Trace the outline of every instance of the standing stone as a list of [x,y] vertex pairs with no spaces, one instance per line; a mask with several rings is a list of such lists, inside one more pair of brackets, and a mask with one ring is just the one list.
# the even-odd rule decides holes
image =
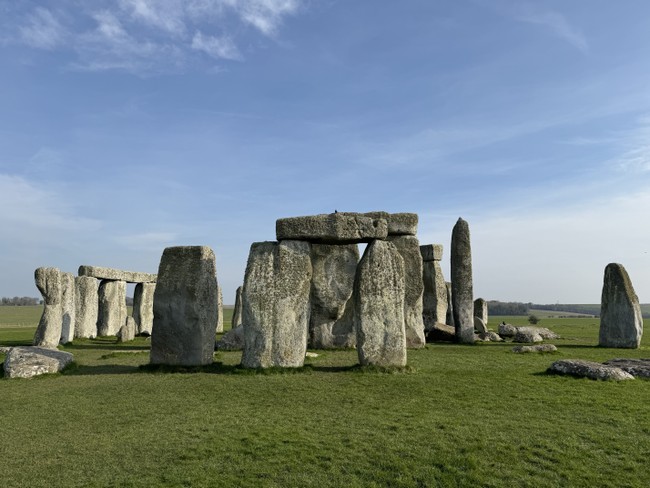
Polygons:
[[445,284],[447,296],[447,307],[446,318],[444,323],[455,328],[455,324],[453,310],[452,290],[452,286],[451,282],[446,282]]
[[40,267],[35,270],[35,281],[36,285],[43,297],[44,305],[44,309],[36,331],[34,336],[33,345],[46,348],[56,348],[60,341],[62,325],[62,272],[56,268],[50,267]]
[[599,345],[604,347],[621,348],[638,348],[642,339],[643,329],[643,321],[638,298],[634,290],[630,279],[623,265],[616,263],[610,263],[605,268],[601,302],[600,328],[599,335]]
[[473,291],[470,235],[468,223],[460,217],[452,230],[451,249],[451,273],[453,314],[456,333],[456,340],[460,343],[470,344],[475,342],[474,334]]
[[236,297],[235,302],[231,324],[231,329],[235,329],[237,327],[242,324],[242,286],[239,286],[236,291]]
[[422,277],[423,275],[423,263],[418,239],[413,236],[405,235],[403,236],[389,236],[387,240],[393,244],[396,248],[403,260],[404,268],[405,289],[404,306],[405,304],[404,316],[407,348],[421,348],[425,346],[425,341],[423,315],[423,294],[424,286]]
[[113,336],[117,334],[126,320],[127,313],[126,300],[126,281],[101,280],[98,292],[98,336]]
[[477,317],[482,320],[483,323],[486,327],[488,323],[488,305],[487,301],[482,298],[477,298],[474,302],[474,306],[473,311],[474,317]]
[[309,329],[309,346],[316,349],[345,348],[355,347],[356,341],[356,335],[354,329],[353,317],[350,313],[345,314],[346,306],[352,294],[356,268],[359,261],[359,252],[357,244],[345,245],[328,245],[312,244],[311,249],[311,261],[313,272],[311,284],[311,309]]
[[73,274],[69,273],[61,273],[62,287],[62,325],[60,341],[61,344],[66,344],[72,342],[74,338],[76,309],[75,300],[75,278]]
[[135,287],[133,305],[133,315],[136,325],[136,333],[150,336],[152,331],[153,323],[153,305],[156,283],[138,283]]
[[404,313],[405,284],[404,275],[404,262],[393,243],[376,240],[368,245],[357,268],[353,292],[355,325],[357,336],[357,349],[360,364],[382,366],[405,366],[407,358]]
[[121,343],[133,341],[135,339],[136,331],[137,326],[134,318],[127,315],[125,323],[120,329],[117,335],[117,339],[118,343]]
[[425,329],[429,329],[435,326],[436,323],[447,323],[448,298],[447,289],[440,263],[442,256],[442,245],[435,244],[433,245],[420,246],[420,250],[423,260],[423,316]]
[[96,278],[85,276],[79,276],[75,278],[75,338],[95,338],[97,334],[98,306],[98,288],[99,282]]
[[309,242],[288,240],[279,242],[261,242],[252,244],[247,265],[242,295],[244,336],[245,342],[241,364],[247,368],[290,367],[299,367],[303,365],[306,351],[310,309],[309,300],[311,287],[312,269]]
[[223,295],[222,288],[218,285],[218,316],[216,326],[216,333],[223,333],[224,329],[224,325],[223,302]]
[[160,261],[154,298],[154,318],[152,334],[150,363],[157,364],[192,366],[212,364],[215,341],[215,327],[218,317],[218,295],[215,254],[208,246],[179,246],[165,248]]

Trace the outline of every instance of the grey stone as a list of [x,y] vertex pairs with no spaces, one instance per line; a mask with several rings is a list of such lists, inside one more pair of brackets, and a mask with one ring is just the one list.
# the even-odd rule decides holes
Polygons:
[[484,332],[479,334],[478,335],[479,339],[485,342],[503,342],[503,338],[493,331],[488,330]]
[[224,323],[223,300],[223,295],[222,288],[218,285],[218,316],[216,326],[216,333],[222,333],[224,330]]
[[356,334],[354,328],[353,317],[351,313],[346,313],[346,306],[352,295],[355,274],[357,265],[359,261],[359,252],[357,244],[343,245],[334,245],[312,244],[311,249],[311,262],[313,271],[311,285],[311,307],[309,329],[309,346],[316,349],[349,348],[356,346]]
[[512,352],[519,353],[548,353],[557,351],[557,347],[552,344],[540,344],[531,346],[525,345],[516,346],[512,348]]
[[617,358],[605,362],[604,364],[617,367],[636,377],[650,378],[650,359],[639,359]]
[[177,246],[164,249],[159,266],[157,282],[154,297],[154,318],[151,339],[150,363],[157,364],[192,366],[212,364],[215,342],[215,327],[218,311],[218,295],[215,253],[208,246]]
[[550,340],[559,339],[560,337],[559,335],[547,328],[534,326],[522,326],[517,328],[517,332],[538,334],[542,339],[546,340]]
[[447,310],[445,319],[445,323],[455,328],[455,324],[453,310],[452,289],[452,285],[450,281],[445,283],[447,298]]
[[62,324],[60,342],[62,344],[67,344],[73,341],[74,337],[76,316],[75,295],[75,278],[73,274],[69,273],[61,273],[62,289]]
[[435,261],[441,261],[443,256],[443,244],[429,244],[427,245],[420,245],[420,251],[421,255],[424,262]]
[[333,213],[280,219],[276,220],[276,233],[278,241],[287,240],[297,240],[323,244],[347,244],[369,242],[374,239],[385,239],[388,234],[388,226],[385,219],[375,219],[358,214],[344,213]]
[[445,323],[447,319],[448,301],[447,288],[439,261],[423,261],[423,317],[425,328],[429,325],[437,323]]
[[133,341],[135,339],[136,331],[137,326],[134,318],[127,315],[125,323],[120,329],[117,335],[117,342],[121,343]]
[[227,350],[225,351],[243,350],[244,346],[244,327],[240,325],[226,332],[216,344],[215,347],[216,350]]
[[634,379],[634,376],[617,367],[604,365],[600,363],[576,359],[560,360],[555,362],[549,367],[548,372],[558,374],[562,374],[599,380],[612,380],[617,381]]
[[75,306],[76,310],[75,317],[75,338],[95,338],[97,334],[98,308],[98,291],[99,281],[95,278],[84,276],[75,277]]
[[513,325],[502,322],[498,327],[498,334],[502,337],[513,337],[517,334],[517,329],[518,328]]
[[361,365],[390,366],[405,366],[407,361],[404,310],[405,285],[404,276],[404,262],[393,243],[377,240],[368,245],[357,268],[353,295],[358,357]]
[[101,280],[122,281],[130,283],[138,283],[157,282],[157,274],[154,274],[120,270],[111,268],[85,265],[81,265],[78,270],[78,276],[90,276]]
[[517,332],[513,338],[513,342],[522,343],[530,343],[543,342],[543,337],[536,331],[522,327],[517,329]]
[[138,283],[135,288],[134,292],[133,309],[133,315],[136,325],[136,333],[143,335],[151,335],[153,324],[153,319],[154,315],[153,310],[153,306],[156,284],[157,283]]
[[474,343],[474,329],[472,265],[470,235],[468,223],[460,217],[452,230],[451,247],[451,272],[452,294],[454,324],[456,331],[456,340],[460,343]]
[[247,368],[290,367],[301,367],[304,363],[309,322],[312,269],[309,242],[287,240],[279,242],[261,242],[252,244],[249,255],[242,294],[245,343],[241,364]]
[[13,347],[7,352],[4,364],[4,374],[5,378],[29,378],[40,375],[60,372],[73,361],[73,356],[70,352],[59,351],[55,349],[36,347]]
[[48,348],[56,348],[60,341],[62,325],[62,272],[56,268],[50,267],[40,267],[35,270],[35,281],[36,285],[43,297],[44,305],[44,309],[36,331],[34,336],[33,345]]
[[100,282],[98,293],[98,323],[97,332],[98,336],[113,336],[117,334],[122,326],[125,322],[127,314],[126,299],[126,281],[120,281],[104,280]]
[[483,334],[488,332],[488,330],[485,324],[481,318],[476,316],[475,315],[473,319],[474,321],[474,331],[479,334]]
[[414,213],[391,213],[380,211],[362,213],[361,215],[376,219],[383,219],[387,221],[388,235],[393,236],[398,236],[409,235],[414,236],[417,234],[418,222],[418,215]]
[[488,305],[487,301],[482,298],[477,298],[474,302],[474,316],[480,318],[486,327],[488,323]]
[[231,329],[234,329],[242,324],[242,291],[243,287],[239,286],[236,291],[236,296],[231,325]]
[[423,294],[424,286],[422,277],[423,275],[423,263],[418,239],[414,236],[407,235],[403,236],[389,236],[387,241],[392,243],[396,248],[403,260],[404,266],[405,290],[404,304],[405,306],[404,314],[407,348],[421,348],[425,346],[423,314]]
[[611,263],[606,266],[604,274],[604,282],[602,291],[599,340],[599,345],[604,347],[621,348],[639,348],[643,333],[643,321],[639,301],[627,272],[621,264]]
[[425,329],[425,333],[427,342],[455,342],[455,329],[453,326],[447,325],[443,323],[435,323]]

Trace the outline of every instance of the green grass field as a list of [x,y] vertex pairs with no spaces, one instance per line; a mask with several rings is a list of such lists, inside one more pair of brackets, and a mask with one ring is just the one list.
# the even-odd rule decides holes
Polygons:
[[[210,487],[214,486],[325,487],[523,486],[528,487],[646,487],[650,478],[650,382],[642,380],[615,383],[546,375],[544,370],[558,358],[582,358],[600,361],[617,357],[650,357],[650,343],[646,338],[640,350],[616,350],[597,347],[598,318],[544,319],[541,324],[561,334],[558,353],[547,355],[518,355],[510,352],[512,344],[482,344],[471,346],[437,344],[409,353],[410,371],[390,374],[357,369],[355,351],[321,352],[297,372],[262,374],[236,369],[241,353],[215,353],[216,366],[199,373],[152,373],[138,368],[148,362],[148,343],[142,338],[122,346],[109,339],[76,341],[63,349],[74,353],[77,365],[63,374],[27,380],[0,380],[0,471],[4,487]],[[42,307],[6,317],[0,306],[0,345],[30,343]],[[527,317],[490,317],[491,328],[503,320],[524,326]]]

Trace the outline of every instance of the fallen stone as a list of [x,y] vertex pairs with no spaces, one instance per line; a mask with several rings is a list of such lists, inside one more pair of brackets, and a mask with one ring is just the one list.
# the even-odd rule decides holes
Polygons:
[[488,306],[487,301],[482,298],[477,298],[474,302],[474,316],[480,318],[486,327],[488,323]]
[[404,277],[404,262],[395,246],[389,242],[377,240],[368,245],[357,268],[353,292],[355,325],[357,336],[357,350],[360,364],[380,366],[405,366],[407,360],[404,309],[405,284]]
[[236,291],[236,297],[235,302],[231,324],[231,329],[234,329],[242,324],[242,286],[239,286]]
[[75,338],[95,338],[97,334],[98,308],[98,291],[99,281],[95,278],[84,276],[79,276],[75,278]]
[[135,287],[133,305],[133,318],[135,319],[136,327],[136,333],[143,335],[151,335],[153,324],[153,319],[154,315],[153,310],[153,305],[156,283],[138,283]]
[[319,354],[312,352],[306,352],[306,358],[315,358],[319,356]]
[[474,331],[479,334],[483,334],[488,332],[487,326],[485,324],[482,319],[476,316],[474,318]]
[[240,325],[228,331],[222,336],[220,340],[216,342],[215,349],[220,350],[228,351],[243,350],[244,346],[244,327]]
[[214,252],[208,246],[179,246],[166,248],[163,252],[158,271],[158,278],[154,295],[154,318],[152,332],[150,363],[185,366],[198,366],[212,363],[215,344],[215,327],[218,311],[218,297],[216,264]]
[[73,356],[70,352],[59,351],[55,349],[36,347],[13,347],[7,352],[4,364],[4,378],[29,378],[40,375],[60,372],[73,361]]
[[[391,236],[403,236],[407,235],[414,236],[417,234],[418,222],[418,215],[414,213],[391,213],[380,211],[359,214],[361,215],[375,219],[383,219],[387,221],[388,235]],[[350,213],[346,213],[346,215],[354,215]]]
[[128,310],[126,304],[126,281],[120,281],[104,280],[99,284],[98,295],[98,317],[97,332],[98,336],[115,336],[125,322]]
[[157,282],[157,274],[154,274],[120,270],[116,269],[96,266],[83,265],[79,267],[78,274],[80,276],[87,276],[96,278],[102,280],[122,281],[130,283],[142,283]]
[[617,367],[627,372],[635,377],[650,378],[650,359],[635,359],[617,358],[605,362],[606,365]]
[[502,337],[513,337],[517,334],[517,329],[518,328],[513,325],[502,322],[498,327],[498,334]]
[[306,242],[289,240],[279,242],[264,242],[254,243],[251,247],[245,274],[245,280],[242,294],[245,343],[241,363],[245,368],[291,367],[301,367],[304,363],[309,322],[312,269],[310,253],[310,244]]
[[503,342],[503,338],[493,331],[487,330],[486,332],[478,334],[479,339],[486,342]]
[[276,220],[276,233],[278,241],[287,240],[296,240],[322,244],[343,244],[366,243],[376,239],[385,239],[388,234],[388,226],[385,219],[375,219],[358,214],[342,213],[333,213],[280,219]]
[[423,261],[423,319],[425,328],[436,323],[445,323],[447,319],[448,301],[447,292],[447,288],[440,263],[436,261]]
[[555,362],[549,367],[548,372],[552,373],[569,375],[579,377],[583,377],[596,380],[610,380],[617,381],[634,379],[634,376],[617,367],[604,365],[604,364],[589,361],[574,359],[560,360]]
[[538,334],[542,339],[547,340],[553,340],[561,338],[559,335],[547,328],[534,326],[522,326],[517,328],[517,330],[522,332],[529,333]]
[[543,342],[543,338],[537,331],[527,329],[522,327],[517,329],[517,332],[513,338],[513,342],[522,343],[530,343]]
[[447,325],[443,323],[436,323],[429,327],[425,330],[426,342],[455,342],[455,327]]
[[517,353],[548,353],[557,351],[557,347],[552,344],[540,344],[531,346],[525,345],[516,346],[512,348],[512,352]]
[[451,249],[451,272],[452,294],[454,324],[456,329],[456,340],[460,343],[474,343],[473,285],[470,235],[468,223],[460,217],[452,230]]
[[610,263],[605,267],[603,290],[602,288],[599,340],[599,345],[603,347],[622,348],[639,348],[643,333],[643,321],[638,298],[635,292],[628,274],[623,266],[617,263]]
[[428,244],[426,245],[420,245],[420,251],[421,255],[424,262],[435,261],[441,261],[443,256],[443,244]]
[[76,317],[75,298],[75,278],[73,274],[69,273],[61,273],[62,293],[62,322],[60,342],[62,344],[67,344],[72,342],[74,338]]
[[346,313],[346,306],[352,294],[355,274],[359,258],[358,246],[354,244],[346,245],[334,245],[312,244],[311,249],[312,276],[310,301],[311,305],[308,345],[315,349],[348,348],[356,347],[356,338],[352,313]]
[[117,343],[123,343],[132,341],[135,339],[137,326],[134,318],[130,316],[127,316],[125,323],[120,329],[117,335]]
[[61,337],[62,321],[62,272],[56,268],[50,267],[40,267],[35,270],[35,282],[37,287],[43,296],[44,306],[43,312],[33,339],[33,345],[46,348],[56,348],[59,343]]

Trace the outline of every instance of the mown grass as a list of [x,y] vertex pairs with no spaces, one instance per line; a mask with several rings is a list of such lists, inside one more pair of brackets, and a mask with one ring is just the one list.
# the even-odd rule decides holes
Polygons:
[[[545,371],[554,359],[576,357],[601,361],[619,356],[650,357],[650,342],[645,340],[640,350],[616,350],[597,347],[598,319],[546,319],[540,324],[560,333],[558,354],[518,355],[510,352],[512,344],[481,344],[470,346],[435,344],[409,354],[409,369],[400,373],[358,369],[355,351],[322,351],[295,374],[261,374],[238,369],[240,352],[215,353],[216,365],[198,372],[147,369],[149,343],[142,337],[130,344],[117,344],[111,339],[82,340],[62,348],[75,354],[77,366],[61,375],[31,380],[0,380],[0,468],[4,486],[154,487],[269,486],[278,487],[311,486],[325,487],[512,486],[549,487],[553,486],[646,487],[650,476],[647,454],[650,450],[650,382],[641,380],[613,383],[545,375]],[[0,344],[20,340],[15,329],[0,327]],[[527,325],[526,317],[491,317],[490,327],[503,320],[518,325]]]

